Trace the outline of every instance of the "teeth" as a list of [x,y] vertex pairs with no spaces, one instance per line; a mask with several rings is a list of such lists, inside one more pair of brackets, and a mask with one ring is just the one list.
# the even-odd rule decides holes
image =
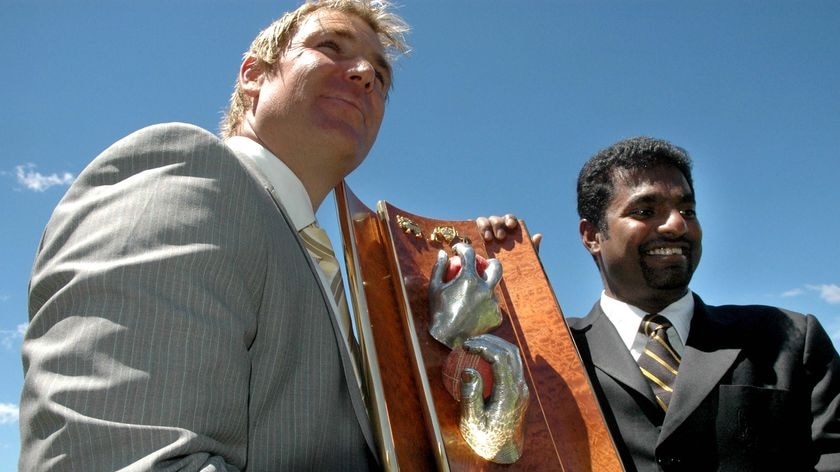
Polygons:
[[648,251],[648,254],[653,255],[661,255],[665,256],[670,255],[682,255],[683,253],[682,248],[658,248]]

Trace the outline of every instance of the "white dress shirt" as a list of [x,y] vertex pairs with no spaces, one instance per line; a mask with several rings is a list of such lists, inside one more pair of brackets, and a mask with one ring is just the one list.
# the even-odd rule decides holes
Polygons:
[[[642,320],[648,313],[636,307],[612,298],[602,291],[599,305],[607,317],[612,323],[618,332],[625,345],[635,360],[639,358],[647,342],[647,337],[639,331]],[[689,333],[690,323],[694,308],[694,299],[691,291],[658,313],[671,321],[672,327],[667,330],[669,341],[676,352],[681,356],[684,350],[684,343]]]

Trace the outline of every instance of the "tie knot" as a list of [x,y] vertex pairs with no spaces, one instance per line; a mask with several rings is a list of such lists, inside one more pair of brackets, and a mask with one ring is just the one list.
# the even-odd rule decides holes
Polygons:
[[666,330],[672,326],[672,325],[667,318],[659,314],[648,314],[643,320],[641,327],[642,332],[647,336],[650,336],[657,332]]

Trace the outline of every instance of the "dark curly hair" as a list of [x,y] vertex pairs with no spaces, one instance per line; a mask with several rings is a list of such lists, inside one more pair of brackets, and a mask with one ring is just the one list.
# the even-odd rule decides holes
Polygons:
[[581,170],[577,183],[577,208],[580,218],[592,222],[602,233],[607,231],[605,216],[606,209],[613,196],[615,171],[621,169],[634,171],[654,168],[658,166],[671,166],[677,168],[684,176],[693,194],[694,191],[691,170],[692,164],[691,159],[685,150],[664,140],[647,137],[634,137],[622,140],[600,151],[587,161]]

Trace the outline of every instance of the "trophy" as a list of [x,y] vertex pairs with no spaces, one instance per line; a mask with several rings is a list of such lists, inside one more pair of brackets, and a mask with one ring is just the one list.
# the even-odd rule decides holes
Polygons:
[[343,183],[335,190],[350,290],[354,310],[368,411],[373,424],[381,462],[386,470],[438,470],[442,471],[497,470],[620,471],[624,470],[564,318],[523,222],[504,241],[487,243],[478,235],[474,221],[441,221],[412,214],[380,201],[375,212],[367,208]]

